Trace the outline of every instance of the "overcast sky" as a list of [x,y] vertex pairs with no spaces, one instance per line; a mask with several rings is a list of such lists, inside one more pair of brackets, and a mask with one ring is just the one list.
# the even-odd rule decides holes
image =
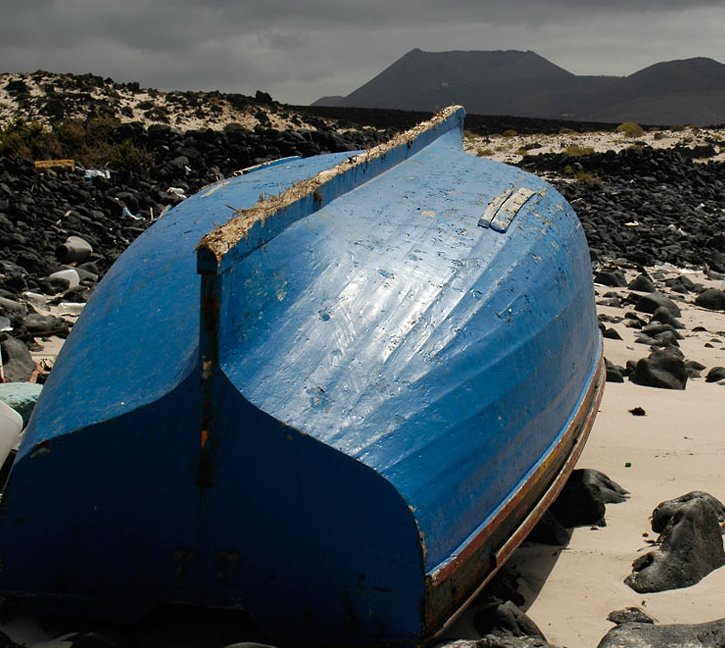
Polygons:
[[276,0],[208,0],[204,3],[187,0],[0,0],[0,72],[17,72],[41,69],[60,72],[91,73],[162,89],[218,90],[251,94],[260,88],[282,102],[307,104],[324,95],[347,95],[414,47],[429,51],[460,50],[532,50],[575,74],[629,74],[655,62],[703,56],[725,63],[725,0]]

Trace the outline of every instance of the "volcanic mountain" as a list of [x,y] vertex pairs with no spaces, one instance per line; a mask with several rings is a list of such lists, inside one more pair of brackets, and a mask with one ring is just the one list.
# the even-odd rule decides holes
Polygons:
[[315,105],[432,111],[453,103],[463,104],[469,113],[589,121],[619,122],[629,120],[652,124],[688,124],[711,125],[725,122],[725,65],[706,57],[658,63],[625,77],[576,75],[556,65],[532,51],[463,51],[429,52],[415,48],[346,97],[323,97]]

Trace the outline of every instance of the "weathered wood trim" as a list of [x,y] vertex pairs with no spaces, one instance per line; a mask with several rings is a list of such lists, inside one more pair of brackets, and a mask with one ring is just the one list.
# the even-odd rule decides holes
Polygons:
[[203,237],[197,247],[202,271],[215,271],[225,256],[242,241],[248,239],[255,225],[263,225],[272,218],[289,216],[290,222],[316,211],[336,198],[398,164],[428,145],[443,133],[454,128],[462,128],[464,112],[460,106],[451,106],[436,114],[432,119],[396,136],[389,141],[360,154],[352,156],[343,162],[312,177],[297,183],[279,195],[263,197],[252,208],[236,210],[234,218]]

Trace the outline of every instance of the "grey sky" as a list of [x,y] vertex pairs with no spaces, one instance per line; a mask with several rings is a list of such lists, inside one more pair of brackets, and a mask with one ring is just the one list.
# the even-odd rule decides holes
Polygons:
[[271,93],[277,100],[293,103],[308,103],[323,95],[350,93],[415,46],[426,51],[460,50],[531,49],[575,74],[629,74],[655,62],[699,56],[711,57],[725,64],[725,0],[598,0],[354,0],[208,0],[205,4],[181,0],[0,0],[0,71],[29,71],[90,72],[161,89],[206,89],[252,94],[257,88]]

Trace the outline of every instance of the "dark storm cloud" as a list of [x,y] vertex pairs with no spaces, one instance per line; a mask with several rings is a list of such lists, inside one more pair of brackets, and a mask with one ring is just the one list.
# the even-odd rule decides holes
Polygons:
[[574,72],[626,74],[652,62],[699,55],[725,59],[721,34],[725,13],[722,0],[686,2],[679,0],[614,0],[606,3],[577,0],[446,0],[209,0],[205,4],[179,0],[0,0],[0,69],[26,71],[40,68],[60,71],[91,72],[164,88],[215,89],[249,92],[261,87],[282,100],[304,102],[323,94],[346,94],[414,47],[429,50],[462,49],[532,49]]
[[433,21],[443,25],[462,20],[492,23],[555,22],[585,15],[674,11],[679,13],[702,7],[722,7],[722,0],[702,0],[691,2],[679,0],[613,0],[606,3],[576,0],[509,0],[505,1],[465,0],[370,0],[353,2],[348,0],[212,0],[204,4],[180,0],[3,0],[3,19],[0,31],[4,43],[19,43],[29,35],[42,34],[53,39],[83,39],[99,33],[128,44],[144,44],[158,48],[174,42],[178,47],[202,34],[208,38],[225,38],[236,34],[251,33],[272,27],[361,27],[368,25],[391,27],[416,25]]

